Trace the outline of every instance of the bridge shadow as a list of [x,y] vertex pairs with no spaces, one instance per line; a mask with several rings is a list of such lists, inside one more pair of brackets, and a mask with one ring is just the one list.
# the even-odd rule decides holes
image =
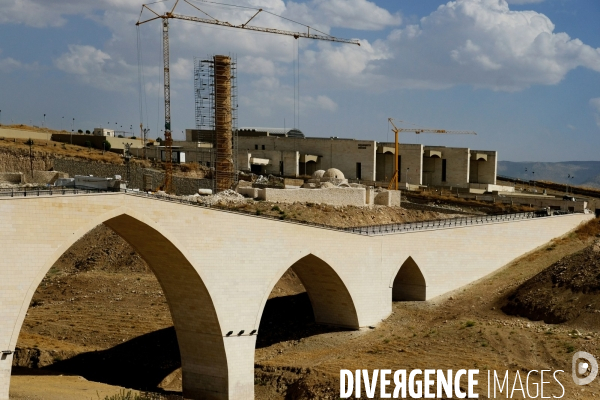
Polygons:
[[81,376],[88,380],[112,385],[116,385],[138,390],[149,390],[156,391],[159,384],[172,372],[181,367],[181,360],[175,330],[172,326],[134,338],[124,343],[105,350],[82,353],[66,360],[56,362],[40,369],[16,368],[12,370],[15,375],[56,375],[57,373]]
[[316,324],[313,309],[308,295],[305,291],[304,293],[272,298],[267,301],[263,313],[259,327],[256,348],[263,348],[281,342],[292,340],[296,340],[320,334],[350,330],[345,328]]
[[[60,374],[82,376],[87,380],[144,391],[162,392],[157,387],[166,377],[181,366],[180,352],[174,327],[169,327],[139,336],[109,349],[82,353],[68,359],[56,362],[43,368],[31,368],[17,367],[13,368],[13,375],[56,375]],[[300,339],[320,334],[343,331],[348,329],[316,323],[311,303],[308,294],[304,293],[272,298],[267,301],[260,324],[256,348],[264,348],[280,342]]]

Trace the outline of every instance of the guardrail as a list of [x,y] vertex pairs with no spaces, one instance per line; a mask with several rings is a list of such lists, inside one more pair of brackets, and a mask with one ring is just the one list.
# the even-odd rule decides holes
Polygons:
[[[273,220],[341,232],[371,236],[401,233],[457,227],[466,227],[492,223],[524,220],[536,218],[549,217],[545,211],[505,214],[497,214],[425,221],[408,223],[376,225],[370,226],[342,228],[316,223],[286,220],[276,216],[258,215],[250,211],[238,210],[231,210],[219,205],[204,204],[189,200],[183,196],[177,197],[160,195],[139,191],[134,191],[125,189],[120,192],[128,195],[204,208],[214,209],[219,211]],[[28,197],[61,195],[115,193],[106,191],[90,189],[46,189],[20,191],[8,190],[0,190],[0,197]]]
[[221,211],[252,216],[257,218],[281,220],[283,222],[309,226],[343,232],[369,236],[418,231],[448,228],[453,227],[464,227],[492,223],[524,220],[536,218],[549,217],[545,211],[537,212],[528,212],[508,214],[497,214],[425,221],[419,222],[395,224],[375,225],[371,226],[342,228],[317,223],[282,220],[276,216],[271,216],[257,215],[249,211],[237,210],[229,210],[217,205],[203,204],[185,199],[182,197],[176,198],[168,196],[151,194],[144,192],[140,192],[126,191],[126,194],[143,197],[206,208],[212,208]]
[[62,189],[56,188],[54,189],[36,189],[24,190],[4,189],[0,189],[0,197],[29,197],[50,196],[61,195],[84,194],[89,194],[110,193],[109,191],[97,189]]
[[498,214],[468,217],[461,217],[448,219],[425,221],[409,223],[380,225],[372,226],[349,228],[351,232],[369,236],[426,230],[438,229],[454,227],[462,227],[486,224],[500,222],[505,222],[523,220],[535,218],[548,217],[547,213],[535,212],[523,212],[525,213],[503,214]]

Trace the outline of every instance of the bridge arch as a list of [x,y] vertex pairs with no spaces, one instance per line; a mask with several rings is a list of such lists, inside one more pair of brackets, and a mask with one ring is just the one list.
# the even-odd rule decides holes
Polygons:
[[401,266],[393,278],[392,287],[392,301],[422,301],[426,300],[426,290],[427,286],[425,277],[418,265],[410,255]]
[[316,323],[344,327],[354,329],[359,329],[359,321],[354,300],[345,283],[331,265],[320,257],[310,253],[294,262],[291,266],[287,266],[277,274],[271,282],[259,308],[256,324],[258,328],[268,298],[277,283],[290,267],[296,274],[305,288],[311,303]]
[[181,357],[184,396],[191,398],[228,398],[229,392],[228,373],[229,369],[225,346],[216,309],[211,296],[200,274],[192,264],[185,250],[170,233],[151,220],[129,209],[120,208],[86,222],[76,231],[71,233],[46,261],[40,269],[28,290],[20,311],[11,340],[15,345],[31,300],[35,291],[50,268],[66,250],[90,230],[101,223],[109,227],[131,245],[146,262],[156,277],[163,290],[171,315],[175,329]]

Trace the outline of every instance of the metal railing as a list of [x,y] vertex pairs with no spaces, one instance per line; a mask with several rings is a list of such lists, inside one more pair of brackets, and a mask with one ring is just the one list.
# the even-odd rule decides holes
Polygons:
[[59,188],[47,189],[31,188],[33,189],[26,190],[0,189],[0,197],[33,197],[48,196],[82,194],[91,194],[110,193],[112,192],[104,190],[96,189],[79,189],[75,188],[73,189]]
[[261,215],[256,215],[253,211],[227,209],[220,205],[203,204],[180,197],[179,198],[142,192],[126,191],[126,194],[142,197],[206,208],[211,208],[220,211],[251,216],[264,219],[279,220],[283,222],[296,224],[337,231],[369,236],[409,232],[457,227],[465,227],[492,223],[524,220],[545,217],[550,217],[544,212],[527,212],[507,214],[496,214],[425,221],[408,223],[376,225],[370,226],[342,228],[318,223],[294,221],[283,219],[277,216]]
[[468,217],[462,217],[447,219],[424,221],[408,223],[379,225],[362,227],[348,228],[351,232],[368,236],[427,230],[439,229],[455,227],[463,227],[493,223],[514,221],[530,219],[534,218],[547,217],[548,215],[544,213],[534,212],[523,212],[523,213],[487,215]]
[[[279,216],[261,215],[249,210],[229,209],[219,203],[213,204],[205,204],[179,196],[180,197],[153,194],[141,191],[136,191],[125,189],[120,192],[128,195],[173,203],[183,204],[196,207],[213,209],[219,211],[243,215],[312,227],[368,236],[372,236],[402,233],[458,227],[463,227],[502,222],[518,221],[536,218],[549,217],[546,212],[527,212],[508,214],[499,214],[464,217],[396,224],[389,224],[343,228],[323,224],[308,222],[302,222],[283,219]],[[23,197],[84,194],[108,194],[116,192],[88,189],[40,189],[23,191],[7,190],[0,190],[0,197]]]

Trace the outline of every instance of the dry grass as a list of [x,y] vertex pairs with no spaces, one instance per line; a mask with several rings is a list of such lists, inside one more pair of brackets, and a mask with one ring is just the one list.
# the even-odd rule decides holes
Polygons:
[[583,240],[592,237],[600,237],[600,218],[595,218],[578,228],[575,233],[580,240]]
[[[119,154],[108,152],[103,152],[100,150],[46,140],[39,139],[33,141],[32,149],[34,153],[34,157],[42,156],[51,157],[71,157],[94,161],[117,164],[121,164],[123,161]],[[0,141],[0,151],[8,151],[13,150],[29,152],[29,145],[27,145],[28,139],[19,139],[5,138]]]

